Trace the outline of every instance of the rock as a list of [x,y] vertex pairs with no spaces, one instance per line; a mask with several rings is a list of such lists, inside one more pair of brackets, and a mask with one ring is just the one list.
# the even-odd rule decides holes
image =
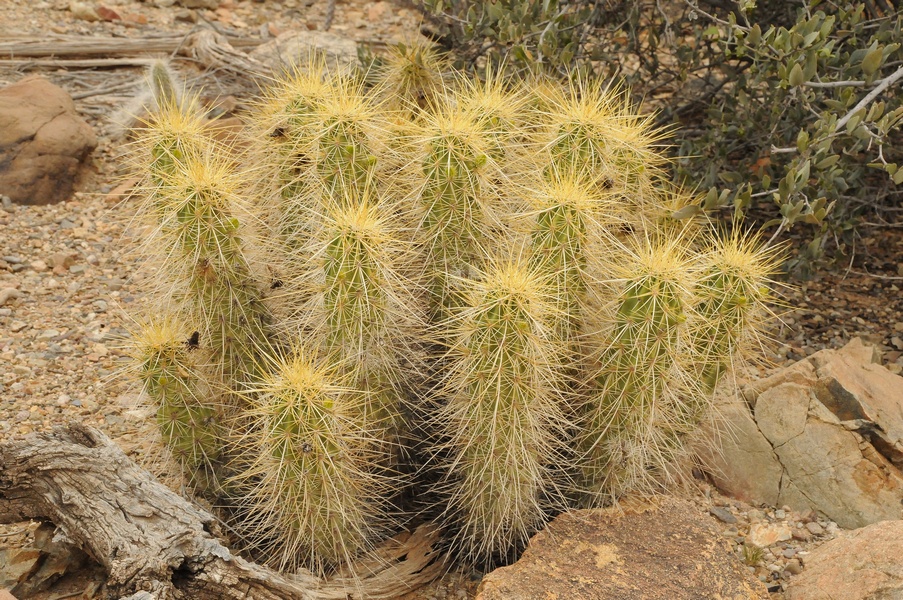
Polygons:
[[178,22],[196,23],[198,19],[197,13],[191,10],[185,9],[175,11],[174,16],[174,20]]
[[717,507],[710,507],[708,512],[721,521],[727,524],[734,524],[738,522],[737,518],[728,510],[725,508],[715,506]]
[[0,589],[12,588],[21,582],[25,580],[28,576],[36,567],[41,558],[41,552],[33,548],[27,547],[22,548],[13,547],[0,549]]
[[732,395],[719,398],[719,418],[726,424],[721,428],[710,428],[703,432],[704,443],[697,448],[697,454],[716,486],[725,493],[750,504],[777,505],[780,495],[783,469],[771,445],[757,426],[748,404],[739,398]]
[[786,541],[792,539],[792,532],[790,527],[785,523],[766,523],[762,522],[751,525],[746,540],[751,544],[760,548],[767,548],[781,541]]
[[63,536],[59,535],[56,527],[51,524],[20,523],[12,525],[17,529],[8,534],[4,532],[4,541],[10,543],[7,547],[0,549],[0,590],[7,589],[19,598],[32,598],[44,591],[53,583],[68,572],[78,570],[85,565],[87,557]]
[[85,2],[78,2],[74,1],[69,4],[69,10],[74,18],[91,22],[100,20],[100,17],[92,4]]
[[897,467],[903,463],[903,380],[876,363],[874,351],[856,339],[840,350],[825,350],[744,388],[744,401],[735,397],[718,400],[730,431],[719,438],[715,432],[707,432],[709,449],[702,449],[700,457],[719,489],[751,504],[786,505],[796,511],[816,510],[845,528],[855,528],[883,520],[903,518],[903,474]]
[[800,575],[792,580],[786,592],[786,600],[878,600],[903,598],[903,561],[899,560],[903,553],[903,521],[896,520],[876,523],[854,531],[840,532],[836,538],[825,543],[812,551],[806,560],[806,568]]
[[793,539],[799,541],[805,542],[809,542],[812,538],[811,532],[804,528],[798,528],[793,528],[792,535]]
[[786,571],[793,575],[799,575],[802,571],[802,566],[799,560],[795,558],[789,560],[785,566]]
[[768,597],[765,590],[733,555],[730,542],[717,535],[712,522],[703,516],[693,504],[673,498],[662,498],[651,502],[631,501],[617,508],[573,511],[561,515],[531,539],[521,559],[513,565],[496,570],[484,577],[477,594],[477,600],[519,600],[557,598],[633,598],[678,600],[694,598],[715,598],[743,600]]
[[813,535],[823,535],[825,532],[823,528],[818,523],[814,522],[810,522],[805,525],[806,529]]
[[122,16],[117,12],[113,9],[100,5],[95,8],[96,13],[102,20],[107,21],[111,21],[122,20]]
[[194,9],[202,8],[207,9],[214,10],[219,7],[219,0],[176,0],[176,3],[185,8]]
[[254,49],[249,56],[267,65],[275,72],[281,72],[295,66],[302,66],[312,53],[322,53],[325,57],[327,66],[331,69],[343,69],[358,63],[357,44],[349,38],[322,31],[291,31],[281,34],[276,38]]
[[54,274],[60,276],[65,275],[70,267],[75,263],[79,255],[75,252],[57,252],[50,256],[49,260]]
[[61,202],[69,198],[83,170],[85,161],[97,144],[93,130],[75,111],[74,103],[65,91],[41,77],[29,77],[0,90],[0,188],[15,202],[23,204],[48,204]]
[[367,19],[371,22],[377,22],[383,20],[387,12],[393,8],[384,0],[378,0],[380,1],[370,3],[367,9]]
[[20,291],[14,288],[5,288],[0,291],[0,306],[2,306],[11,300],[21,297],[22,295]]
[[824,351],[815,354],[810,359],[815,365],[819,380],[815,389],[818,398],[841,422],[856,422],[850,426],[858,428],[877,450],[899,468],[903,465],[903,379],[874,362],[873,350],[865,345],[857,338],[839,351],[832,353]]

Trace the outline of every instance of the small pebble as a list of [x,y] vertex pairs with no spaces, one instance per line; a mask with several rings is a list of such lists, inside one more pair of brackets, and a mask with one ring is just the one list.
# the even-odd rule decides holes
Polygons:
[[802,566],[799,560],[795,558],[789,560],[785,566],[786,571],[793,575],[797,575],[802,572]]
[[823,535],[825,531],[817,522],[808,522],[805,526],[808,531],[813,535]]
[[46,341],[58,337],[61,333],[57,330],[52,329],[48,329],[41,332],[36,338],[37,341]]

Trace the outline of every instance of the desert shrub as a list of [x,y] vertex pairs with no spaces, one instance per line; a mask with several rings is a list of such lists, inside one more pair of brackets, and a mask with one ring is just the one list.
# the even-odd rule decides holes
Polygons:
[[894,219],[902,181],[899,122],[903,112],[899,83],[903,73],[901,46],[901,10],[885,0],[865,2],[692,0],[668,2],[637,0],[557,3],[522,0],[486,3],[467,0],[426,0],[423,5],[433,17],[438,36],[463,68],[479,71],[489,65],[520,71],[555,73],[563,78],[591,73],[602,81],[617,80],[658,113],[657,124],[672,127],[671,150],[674,176],[706,193],[701,209],[724,215],[749,213],[775,237],[799,225],[796,256],[791,264],[806,272],[827,250],[843,252],[854,238],[863,213]]

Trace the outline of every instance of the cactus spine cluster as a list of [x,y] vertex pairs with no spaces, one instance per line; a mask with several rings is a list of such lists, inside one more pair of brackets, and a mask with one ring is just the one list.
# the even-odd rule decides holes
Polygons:
[[737,230],[726,235],[671,218],[676,209],[693,202],[666,182],[658,135],[620,93],[582,80],[568,87],[540,79],[517,83],[492,74],[480,83],[450,72],[431,47],[401,46],[373,73],[330,72],[316,59],[277,80],[249,116],[243,150],[218,142],[197,101],[174,84],[161,65],[151,73],[158,100],[136,157],[146,177],[144,213],[160,276],[155,307],[163,320],[148,319],[136,331],[134,368],[155,406],[164,441],[187,471],[212,471],[215,491],[250,548],[281,569],[311,568],[323,573],[366,552],[406,514],[399,494],[415,476],[463,559],[482,564],[511,557],[554,512],[575,504],[602,506],[631,491],[651,492],[669,484],[687,451],[687,440],[709,412],[714,388],[743,356],[765,321],[776,254]]

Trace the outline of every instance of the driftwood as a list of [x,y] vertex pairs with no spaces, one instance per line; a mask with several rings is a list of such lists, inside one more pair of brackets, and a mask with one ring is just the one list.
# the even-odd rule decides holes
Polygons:
[[54,523],[65,535],[107,570],[107,596],[141,600],[187,599],[198,600],[261,599],[344,600],[350,598],[395,598],[440,576],[446,567],[444,556],[433,548],[439,533],[428,525],[384,545],[379,554],[355,567],[358,577],[322,580],[309,573],[285,576],[236,556],[210,533],[216,529],[215,518],[157,482],[151,474],[137,466],[108,438],[96,429],[73,423],[67,427],[0,446],[0,522],[10,523],[34,518]]

